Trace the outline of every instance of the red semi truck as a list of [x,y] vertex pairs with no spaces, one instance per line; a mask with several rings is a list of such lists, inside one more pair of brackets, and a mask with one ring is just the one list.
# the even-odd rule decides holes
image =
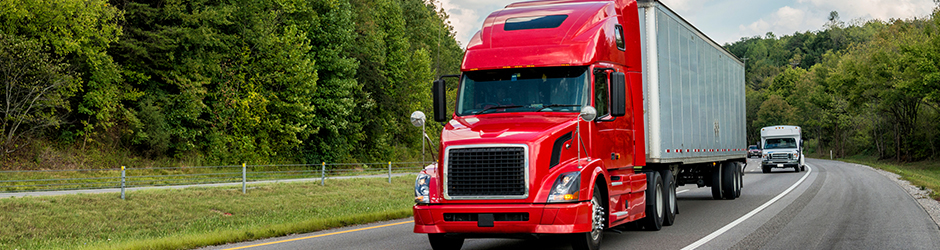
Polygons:
[[[603,230],[634,222],[641,228],[654,231],[673,224],[678,210],[675,191],[677,185],[711,186],[714,199],[733,199],[739,196],[746,157],[743,63],[657,0],[544,0],[514,3],[489,15],[467,46],[460,75],[442,77],[433,83],[435,120],[444,123],[437,162],[420,171],[415,183],[414,232],[427,234],[433,249],[460,249],[465,238],[493,237],[506,238],[560,235],[570,236],[575,249],[599,249]],[[445,96],[445,77],[459,78],[455,112],[447,112]]]

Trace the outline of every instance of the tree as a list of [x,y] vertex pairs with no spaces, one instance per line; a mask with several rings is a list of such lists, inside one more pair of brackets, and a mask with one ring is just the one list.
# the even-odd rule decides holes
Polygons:
[[26,144],[45,129],[58,126],[63,122],[61,118],[69,109],[68,100],[77,90],[80,85],[76,74],[70,70],[70,66],[48,52],[48,48],[37,41],[0,33],[0,78],[2,102],[0,106],[0,131],[4,137],[0,144],[0,156],[13,152]]

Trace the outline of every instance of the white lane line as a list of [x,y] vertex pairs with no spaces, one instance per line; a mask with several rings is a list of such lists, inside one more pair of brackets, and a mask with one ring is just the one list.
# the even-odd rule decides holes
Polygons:
[[780,199],[787,194],[793,190],[806,179],[813,169],[807,164],[807,171],[802,178],[786,190],[767,202],[741,217],[712,233],[685,247],[681,250],[690,250],[695,249],[716,238],[727,231],[748,219],[757,213],[768,207],[773,203]]

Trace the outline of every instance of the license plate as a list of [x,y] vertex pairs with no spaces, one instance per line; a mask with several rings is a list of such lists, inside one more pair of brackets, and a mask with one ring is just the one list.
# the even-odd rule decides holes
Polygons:
[[777,167],[783,167],[783,164],[777,164]]

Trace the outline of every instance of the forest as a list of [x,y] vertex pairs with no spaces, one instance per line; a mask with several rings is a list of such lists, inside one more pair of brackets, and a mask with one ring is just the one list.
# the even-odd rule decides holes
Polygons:
[[807,153],[829,158],[830,150],[834,157],[861,155],[873,156],[879,159],[905,162],[937,159],[940,146],[940,52],[940,7],[931,16],[906,20],[857,20],[847,24],[840,20],[837,12],[831,12],[822,31],[799,32],[779,37],[771,33],[758,37],[745,38],[724,47],[746,62],[746,107],[749,144],[757,144],[761,127],[782,124],[802,126]]
[[[159,160],[192,165],[197,164],[361,162],[416,159],[421,150],[420,132],[407,121],[412,111],[430,109],[430,84],[439,75],[457,73],[463,53],[444,12],[437,3],[413,0],[0,0],[0,82],[3,101],[0,105],[0,166],[5,169],[62,168],[112,168],[104,165],[126,158]],[[106,161],[85,159],[85,152],[104,152]]]

